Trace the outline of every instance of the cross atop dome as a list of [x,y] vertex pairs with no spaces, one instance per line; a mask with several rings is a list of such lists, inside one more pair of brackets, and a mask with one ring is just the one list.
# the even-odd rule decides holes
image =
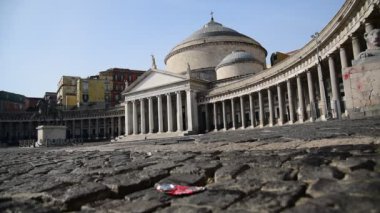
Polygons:
[[211,21],[214,21],[214,16],[213,18],[214,12],[212,10],[210,14],[211,16]]

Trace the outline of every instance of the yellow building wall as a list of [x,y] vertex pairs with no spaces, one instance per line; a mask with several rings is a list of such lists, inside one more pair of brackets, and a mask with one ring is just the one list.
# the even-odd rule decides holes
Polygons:
[[99,80],[91,79],[89,80],[88,81],[88,86],[89,102],[104,102],[105,100],[105,85],[103,80]]
[[66,102],[66,105],[69,106],[75,106],[77,102],[75,101],[77,101],[77,97],[74,95],[66,95],[65,98],[64,102]]
[[[77,95],[76,100],[77,98],[77,103],[83,104],[86,103],[103,103],[105,102],[105,85],[104,80],[98,79],[79,79],[77,85]],[[87,102],[83,101],[83,94],[87,95],[89,97],[88,98]]]

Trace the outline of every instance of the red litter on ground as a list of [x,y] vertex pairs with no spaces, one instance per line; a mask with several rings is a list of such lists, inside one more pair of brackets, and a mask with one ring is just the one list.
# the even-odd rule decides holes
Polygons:
[[188,186],[166,183],[161,183],[163,184],[155,184],[155,187],[157,191],[163,192],[170,195],[188,195],[203,191],[207,188],[206,187]]

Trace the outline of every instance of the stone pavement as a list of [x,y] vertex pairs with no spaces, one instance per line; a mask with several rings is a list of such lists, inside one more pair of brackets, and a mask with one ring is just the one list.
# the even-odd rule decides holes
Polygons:
[[[93,212],[325,212],[380,212],[380,118],[321,122],[270,128],[207,134],[182,138],[121,143],[105,143],[62,148],[8,148],[0,150],[0,212],[53,212],[70,211]],[[173,197],[156,191],[153,186],[157,183],[173,183],[208,187],[206,191],[187,196]]]

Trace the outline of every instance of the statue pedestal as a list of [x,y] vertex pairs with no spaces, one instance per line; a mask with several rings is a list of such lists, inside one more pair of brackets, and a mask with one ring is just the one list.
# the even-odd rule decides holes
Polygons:
[[48,140],[58,140],[56,139],[65,140],[66,138],[66,126],[59,126],[45,125],[41,125],[36,128],[37,130],[37,134],[38,138],[37,143],[39,146],[43,145]]
[[357,118],[367,116],[371,116],[380,115],[380,57],[369,57],[354,61],[353,65],[352,67],[348,67],[343,70],[343,80],[344,86],[346,107],[348,114],[349,118]]

